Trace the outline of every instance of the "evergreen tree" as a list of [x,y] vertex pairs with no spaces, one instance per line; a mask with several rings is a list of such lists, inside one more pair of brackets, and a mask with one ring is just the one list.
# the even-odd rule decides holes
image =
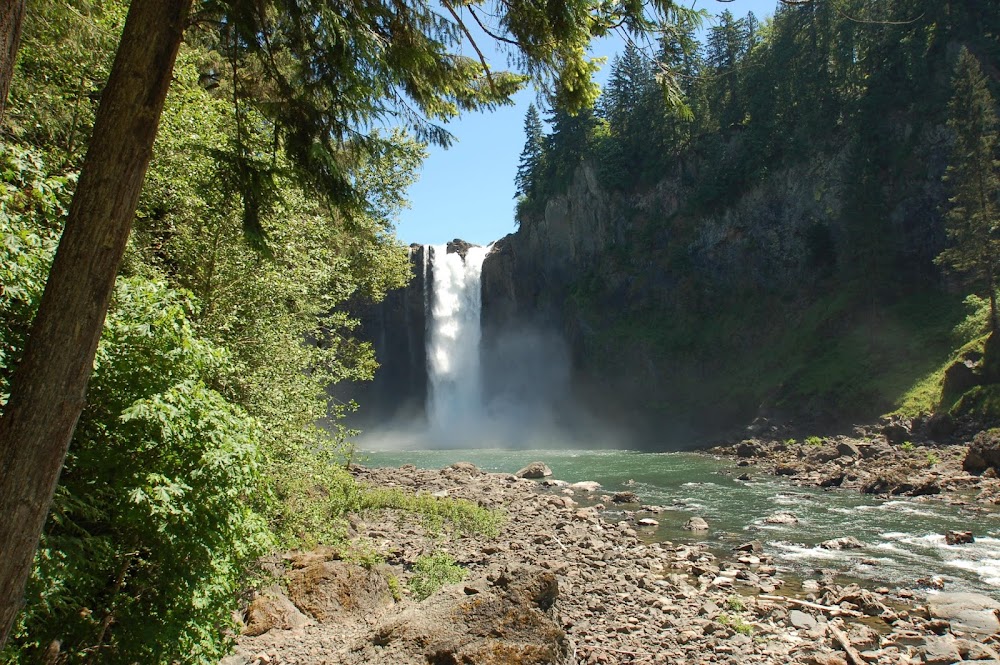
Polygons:
[[951,187],[950,209],[946,212],[947,231],[954,244],[938,256],[938,262],[948,265],[979,283],[989,296],[991,331],[998,331],[996,292],[997,260],[1000,255],[1000,208],[996,202],[1000,191],[1000,163],[997,159],[999,143],[998,138],[996,105],[976,57],[963,47],[959,56],[953,81],[954,94],[949,104],[948,125],[955,137],[951,163],[945,177]]
[[515,197],[523,197],[530,198],[535,190],[540,171],[544,147],[544,137],[541,120],[534,104],[530,104],[526,113],[524,122],[525,142],[524,147],[521,153],[515,181],[516,188]]

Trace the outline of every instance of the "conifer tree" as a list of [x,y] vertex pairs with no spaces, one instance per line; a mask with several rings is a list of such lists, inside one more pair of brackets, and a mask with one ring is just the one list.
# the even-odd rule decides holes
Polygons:
[[991,331],[998,331],[996,292],[997,262],[1000,246],[1000,207],[996,201],[1000,191],[1000,163],[997,159],[998,140],[996,103],[989,91],[986,79],[975,56],[963,47],[959,56],[953,81],[954,93],[949,105],[948,127],[954,132],[955,142],[952,151],[952,160],[945,177],[951,188],[950,208],[946,213],[947,232],[954,244],[938,256],[937,261],[967,275],[969,279],[979,284],[989,295]]
[[544,138],[542,124],[537,109],[534,104],[530,104],[526,113],[524,122],[525,142],[524,147],[521,153],[515,181],[516,188],[515,197],[532,197],[539,175],[544,146]]

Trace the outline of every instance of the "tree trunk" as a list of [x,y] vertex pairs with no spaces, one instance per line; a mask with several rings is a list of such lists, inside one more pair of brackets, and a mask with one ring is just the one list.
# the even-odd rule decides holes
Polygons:
[[23,19],[25,11],[25,0],[0,0],[0,122],[3,121],[10,84],[13,76],[14,66],[20,42]]
[[132,0],[114,63],[95,121],[93,135],[51,272],[21,362],[14,373],[10,400],[0,420],[0,647],[6,641],[21,604],[24,588],[68,446],[85,400],[85,392],[120,262],[125,248],[154,141],[191,0]]

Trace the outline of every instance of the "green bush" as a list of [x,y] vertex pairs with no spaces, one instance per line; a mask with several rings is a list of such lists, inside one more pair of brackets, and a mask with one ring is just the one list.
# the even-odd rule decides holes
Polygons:
[[413,574],[408,585],[415,598],[419,600],[424,600],[446,584],[459,582],[466,577],[466,570],[457,564],[451,556],[445,552],[439,551],[428,555],[419,556],[415,564]]

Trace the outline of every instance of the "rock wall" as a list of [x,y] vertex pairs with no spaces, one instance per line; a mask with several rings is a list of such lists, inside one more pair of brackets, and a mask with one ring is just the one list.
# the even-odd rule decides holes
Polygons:
[[423,419],[427,390],[426,348],[425,277],[429,284],[432,280],[430,266],[424,271],[427,247],[414,243],[410,248],[411,280],[407,287],[389,292],[381,303],[357,302],[352,309],[362,322],[357,336],[372,343],[379,366],[372,382],[340,384],[332,389],[338,398],[353,399],[361,405],[359,412],[351,416],[350,423],[363,429],[395,421],[408,422]]
[[[522,219],[519,230],[496,243],[483,268],[483,340],[486,348],[509,327],[539,324],[559,331],[571,346],[573,383],[580,402],[657,448],[667,440],[691,442],[736,431],[760,416],[777,414],[810,427],[828,421],[877,416],[874,409],[891,407],[889,396],[858,397],[861,407],[853,411],[830,406],[821,391],[806,397],[803,376],[809,359],[779,357],[790,328],[800,324],[810,306],[837,298],[838,291],[865,285],[864,266],[859,264],[859,227],[850,183],[855,162],[849,142],[836,151],[773,172],[723,205],[707,208],[692,199],[704,165],[680,163],[653,188],[627,194],[604,191],[595,164],[582,164],[566,191],[545,201],[544,213]],[[896,281],[939,279],[932,261],[946,241],[938,210],[946,198],[940,180],[945,165],[942,132],[928,130],[914,149],[916,163],[905,176],[887,176],[893,187],[886,220],[870,234],[879,236],[870,251],[891,252]],[[828,316],[826,334],[835,335],[854,325],[858,310],[852,304]],[[774,371],[750,369],[749,360],[761,365],[760,355],[774,353]]]

